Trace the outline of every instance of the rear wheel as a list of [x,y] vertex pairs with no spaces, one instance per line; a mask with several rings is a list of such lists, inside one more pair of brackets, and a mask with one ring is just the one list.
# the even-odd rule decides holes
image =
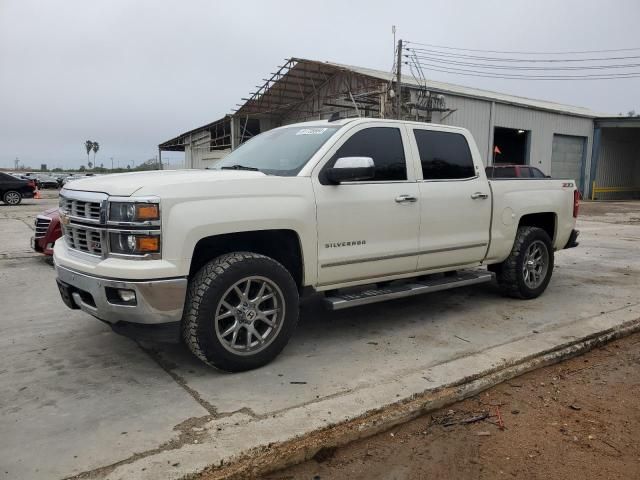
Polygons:
[[551,241],[548,235],[543,229],[535,227],[520,227],[517,232],[515,241],[509,257],[502,263],[489,266],[489,270],[495,272],[498,283],[503,294],[511,297],[525,299],[536,298],[544,292],[551,278],[554,264],[554,254]]
[[3,201],[5,204],[12,205],[12,206],[17,205],[21,203],[22,197],[21,193],[17,191],[8,191],[4,193],[3,197]]
[[296,284],[290,274],[281,264],[266,256],[247,252],[235,252],[218,257],[204,266],[191,280],[183,322],[183,337],[191,351],[199,358],[208,364],[223,370],[234,372],[248,370],[267,364],[279,354],[293,333],[298,317],[298,292]]

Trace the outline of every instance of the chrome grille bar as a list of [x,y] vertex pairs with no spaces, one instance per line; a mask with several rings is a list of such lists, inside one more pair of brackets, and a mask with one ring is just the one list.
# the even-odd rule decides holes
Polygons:
[[51,222],[50,218],[42,216],[38,216],[35,221],[35,239],[41,238],[45,236]]

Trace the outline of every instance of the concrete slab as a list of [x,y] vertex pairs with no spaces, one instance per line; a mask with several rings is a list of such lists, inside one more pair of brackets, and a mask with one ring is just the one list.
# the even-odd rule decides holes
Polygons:
[[2,232],[2,243],[0,243],[0,258],[5,258],[18,255],[23,256],[27,255],[31,256],[35,254],[30,247],[29,239],[33,234],[33,230],[25,222],[20,219],[6,218],[0,218],[0,232]]
[[[530,302],[502,298],[491,284],[338,312],[325,312],[314,299],[302,305],[300,328],[280,358],[258,371],[229,375],[206,368],[180,346],[138,345],[113,333],[94,318],[67,309],[58,299],[51,266],[37,258],[0,260],[0,301],[8,315],[0,319],[0,457],[0,478],[178,478],[241,456],[253,448],[263,449],[272,442],[284,445],[297,436],[313,439],[313,443],[297,442],[300,459],[327,440],[316,431],[357,421],[349,435],[371,432],[371,411],[379,412],[376,429],[443,400],[438,391],[467,392],[525,368],[560,352],[573,352],[587,344],[584,339],[603,338],[635,327],[640,314],[640,226],[581,221],[581,247],[557,254],[557,269],[546,295]],[[414,406],[395,416],[386,411],[397,403]],[[261,456],[253,454],[247,466]],[[227,474],[222,469],[210,475]]]
[[[8,268],[5,261],[0,264],[1,272],[11,271],[11,275],[1,275],[0,304],[3,305],[0,372],[0,478],[23,479],[41,479],[61,478],[118,461],[136,452],[157,448],[160,444],[181,438],[180,424],[190,419],[208,419],[210,413],[158,366],[156,362],[130,340],[112,334],[107,327],[77,312],[64,309],[51,286],[54,281],[54,269],[37,257]],[[19,280],[12,285],[4,282],[9,277]],[[24,277],[38,279],[32,282],[21,282]]]

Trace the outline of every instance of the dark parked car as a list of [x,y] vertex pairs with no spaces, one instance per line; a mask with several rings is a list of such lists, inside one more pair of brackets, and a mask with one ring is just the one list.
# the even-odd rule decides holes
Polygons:
[[20,179],[6,173],[0,172],[0,198],[6,205],[17,205],[21,202],[23,198],[33,198],[37,189],[35,181],[31,180],[26,180]]
[[497,178],[550,178],[550,176],[545,175],[542,171],[535,167],[524,165],[495,165],[484,168],[488,179]]
[[31,240],[31,247],[36,251],[48,255],[53,255],[53,247],[56,240],[62,236],[62,234],[58,208],[57,207],[48,210],[37,216],[35,223],[35,235]]
[[59,188],[59,184],[57,178],[53,177],[46,176],[42,176],[38,178],[39,186],[39,188],[44,189],[55,189]]

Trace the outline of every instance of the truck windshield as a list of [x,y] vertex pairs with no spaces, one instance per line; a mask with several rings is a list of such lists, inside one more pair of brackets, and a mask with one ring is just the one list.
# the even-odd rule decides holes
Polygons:
[[281,176],[295,176],[323,144],[338,130],[339,126],[329,127],[290,127],[272,130],[258,135],[240,146],[215,166],[216,169],[259,170],[266,174]]

